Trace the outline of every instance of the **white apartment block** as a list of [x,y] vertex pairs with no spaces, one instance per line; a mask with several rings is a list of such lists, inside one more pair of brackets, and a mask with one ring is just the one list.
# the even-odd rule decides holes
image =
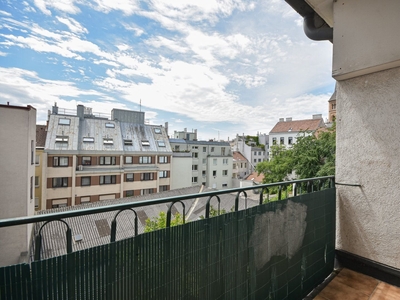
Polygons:
[[[232,172],[233,166],[232,155],[229,143],[225,142],[205,141],[198,141],[179,139],[170,139],[169,142],[174,153],[188,153],[191,157],[191,185],[203,185],[207,187],[218,189],[226,189],[232,187]],[[171,178],[174,183],[182,177],[180,173],[174,172],[173,176],[177,176],[180,178]],[[180,157],[174,157],[174,164],[176,160]]]
[[[0,219],[28,216],[33,216],[35,207],[34,198],[35,159],[36,127],[36,109],[30,106],[24,107],[8,105],[0,105],[0,138],[2,142],[0,144],[0,153],[2,154],[0,158],[0,189],[1,193],[0,202],[1,206],[0,213]],[[23,225],[0,229],[0,266],[17,264],[27,258],[27,253],[31,239],[32,225]]]
[[44,163],[46,164],[45,173],[42,180],[46,182],[47,187],[42,197],[46,202],[41,206],[46,209],[66,206],[73,206],[79,204],[166,191],[170,189],[171,165],[172,152],[164,126],[148,125],[144,124],[144,112],[129,111],[113,109],[111,113],[111,118],[95,117],[88,108],[78,104],[76,115],[59,115],[57,106],[53,107],[53,112],[49,116],[46,141],[44,150],[46,157]]

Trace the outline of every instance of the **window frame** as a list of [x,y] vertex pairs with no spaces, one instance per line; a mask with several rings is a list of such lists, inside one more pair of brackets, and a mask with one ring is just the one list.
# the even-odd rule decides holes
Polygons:
[[56,177],[52,178],[52,188],[61,188],[68,187],[68,177]]
[[158,174],[159,178],[168,178],[169,176],[168,175],[168,171],[163,170],[165,171],[158,171]]
[[[68,167],[69,165],[69,157],[67,156],[54,156],[53,159],[53,167]],[[66,158],[66,164],[61,164],[62,159],[64,161]],[[57,164],[56,162],[57,160]]]
[[[81,186],[91,186],[91,176],[84,176],[82,177],[81,178]],[[89,182],[84,184],[84,179],[89,180]]]
[[140,156],[139,159],[139,164],[151,164],[152,162],[152,156]]
[[134,180],[134,173],[126,173],[125,180],[127,182],[133,182]]
[[[82,165],[91,165],[91,158],[93,157],[89,156],[82,156],[82,157],[81,161]],[[87,159],[88,158],[90,159]]]
[[143,172],[145,173],[141,173],[141,181],[150,181],[154,180],[154,173],[152,172]]
[[[99,165],[116,165],[116,157],[114,156],[100,156],[99,159]],[[109,158],[110,162],[111,163],[107,163],[106,159],[107,161]]]
[[[99,176],[99,184],[102,185],[116,184],[116,175],[103,175]],[[105,180],[108,179],[110,180]],[[108,182],[109,181],[111,182]]]

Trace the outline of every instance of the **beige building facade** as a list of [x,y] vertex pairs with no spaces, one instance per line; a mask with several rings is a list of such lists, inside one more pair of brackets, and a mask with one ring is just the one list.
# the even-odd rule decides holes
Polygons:
[[[0,144],[0,153],[2,154],[0,158],[0,189],[1,193],[0,202],[1,206],[0,213],[0,219],[27,216],[31,216],[34,214],[35,204],[34,199],[35,171],[36,109],[30,106],[24,107],[8,105],[0,105],[0,137],[2,142]],[[0,233],[0,266],[16,264],[20,261],[24,261],[30,244],[31,238],[32,225],[23,225],[7,228],[1,228]]]

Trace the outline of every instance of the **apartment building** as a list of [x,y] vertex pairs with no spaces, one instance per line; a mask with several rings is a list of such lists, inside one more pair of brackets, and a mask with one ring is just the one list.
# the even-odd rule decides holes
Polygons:
[[[33,215],[35,205],[34,201],[35,155],[35,146],[36,134],[35,130],[36,122],[36,109],[31,106],[24,107],[9,105],[0,105],[0,136],[1,140],[0,147],[0,186],[1,195],[0,200],[1,207],[0,212],[0,219],[28,216]],[[0,266],[16,264],[21,261],[26,257],[30,242],[32,225],[23,225],[15,227],[3,228],[0,231],[0,251],[2,255],[0,257]]]
[[45,146],[46,160],[46,201],[45,205],[47,209],[117,198],[148,194],[170,190],[171,162],[172,152],[164,126],[148,125],[144,124],[144,112],[113,109],[110,118],[94,115],[90,109],[78,104],[76,115],[59,114],[56,105],[49,116],[46,142]]
[[36,144],[35,167],[35,210],[38,211],[46,208],[46,199],[41,195],[45,195],[46,191],[46,180],[43,180],[44,176],[43,174],[46,174],[46,163],[44,163],[45,159],[46,159],[46,155],[44,151],[47,132],[47,125],[36,125]]
[[[249,168],[249,172],[253,172],[255,169],[255,167],[258,163],[268,159],[269,152],[268,149],[268,142],[266,139],[267,135],[257,135],[256,137],[246,136],[244,134],[241,136],[237,135],[235,141],[232,146],[233,151],[238,151],[248,160]],[[257,138],[259,140],[258,144],[253,140]]]
[[[232,186],[233,158],[229,143],[225,142],[205,141],[201,141],[178,139],[170,139],[169,142],[174,153],[189,153],[191,157],[191,185],[203,185],[207,187],[218,189],[224,189],[231,188]],[[179,178],[172,177],[172,181],[176,182]],[[180,158],[176,156],[174,158],[174,162]],[[180,173],[172,175],[181,177]]]

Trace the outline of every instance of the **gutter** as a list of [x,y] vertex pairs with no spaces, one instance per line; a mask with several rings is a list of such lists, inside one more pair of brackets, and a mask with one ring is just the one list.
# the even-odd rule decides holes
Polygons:
[[307,37],[312,40],[319,41],[330,40],[332,43],[333,37],[333,28],[322,26],[318,28],[315,25],[314,20],[315,14],[313,13],[305,16],[304,17],[303,29]]

